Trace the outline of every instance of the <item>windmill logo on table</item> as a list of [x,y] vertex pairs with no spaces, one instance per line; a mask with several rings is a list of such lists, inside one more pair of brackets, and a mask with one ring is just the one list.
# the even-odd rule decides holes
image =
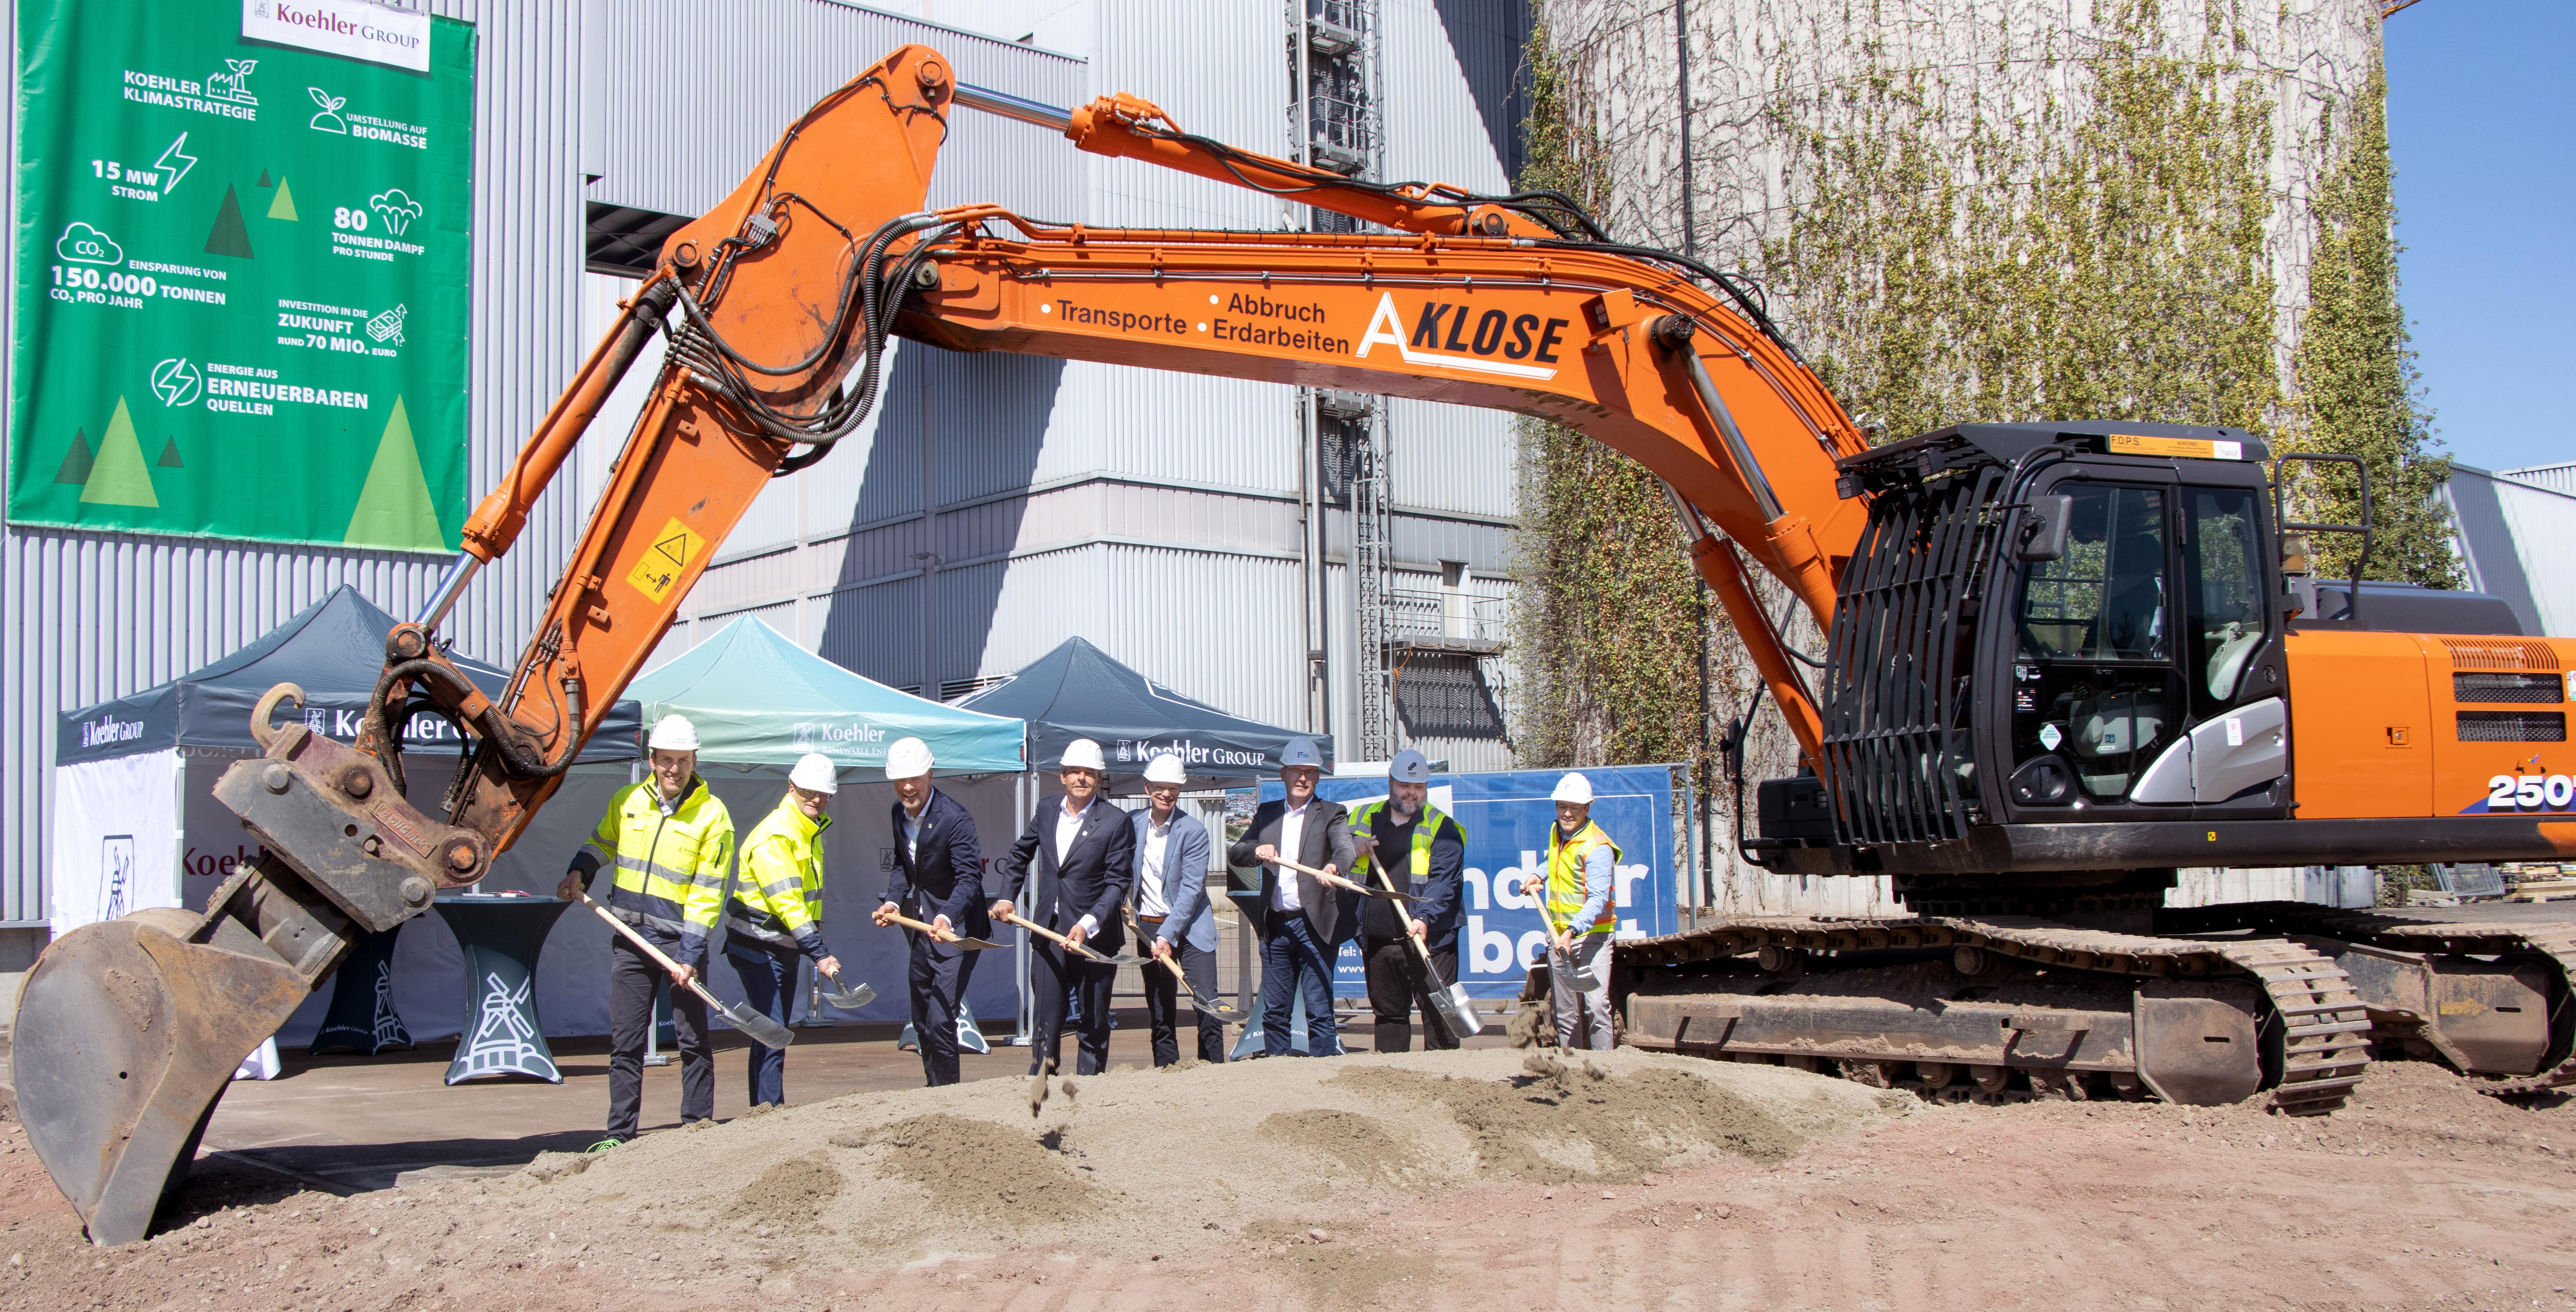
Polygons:
[[486,974],[486,990],[480,1002],[476,1029],[461,1060],[469,1078],[486,1074],[511,1073],[538,1075],[551,1079],[558,1076],[554,1065],[533,1041],[535,1030],[529,1015],[530,981],[523,979],[512,989],[495,971]]

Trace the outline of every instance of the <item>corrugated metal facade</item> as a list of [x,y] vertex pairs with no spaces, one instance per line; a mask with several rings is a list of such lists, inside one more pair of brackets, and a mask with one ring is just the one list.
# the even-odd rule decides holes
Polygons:
[[[765,495],[699,588],[666,651],[682,650],[733,614],[754,612],[829,657],[900,687],[1008,672],[1077,632],[1168,684],[1250,717],[1303,723],[1294,389],[1009,356],[969,357],[904,345],[871,432]],[[1155,99],[1191,129],[1259,150],[1290,153],[1284,9],[1272,4],[1189,5],[1103,0],[1047,7],[1030,46],[1011,40],[1027,4],[937,0],[932,16],[996,33],[990,38],[832,0],[437,1],[429,9],[479,27],[470,499],[493,481],[614,311],[618,280],[582,274],[585,201],[693,215],[731,189],[798,111],[897,44],[935,45],[968,81],[1063,106],[1121,88]],[[146,687],[223,655],[344,581],[398,614],[417,608],[444,560],[218,541],[11,530],[0,543],[0,585],[7,589],[0,922],[41,922],[43,837],[55,713]],[[1052,220],[1274,229],[1288,216],[1279,201],[1138,164],[1086,157],[1046,131],[969,113],[954,123],[930,201],[994,200]],[[1518,19],[1484,20],[1472,33],[1434,0],[1383,0],[1388,174],[1498,188],[1511,133],[1496,129]],[[1396,554],[1407,569],[1466,561],[1483,589],[1508,587],[1511,421],[1499,415],[1404,401],[1391,418],[1397,503],[1438,513],[1397,516]],[[491,660],[513,657],[579,529],[654,361],[643,361],[512,552],[470,588],[451,625],[462,650]],[[1351,669],[1348,596],[1337,590],[1329,636],[1337,669]],[[1337,732],[1349,733],[1347,677],[1333,699]]]
[[[343,582],[390,610],[407,614],[420,603],[445,562],[435,558],[200,539],[11,528],[0,536],[0,587],[6,591],[5,702],[0,719],[0,925],[40,924],[47,914],[43,875],[55,717],[62,710],[147,688],[224,655]],[[490,484],[576,365],[583,200],[578,162],[583,5],[568,3],[441,3],[413,7],[475,23],[478,30],[469,498]],[[578,494],[569,490],[540,500],[516,549],[472,590],[450,626],[462,650],[490,659],[515,652],[577,530]]]
[[[1303,725],[1297,394],[1291,387],[1025,358],[960,356],[907,343],[896,347],[879,414],[826,462],[771,489],[690,597],[691,635],[706,637],[733,615],[758,610],[823,654],[897,687],[949,686],[1014,670],[1076,633],[1170,685],[1245,715]],[[899,40],[923,40],[951,54],[965,79],[1062,106],[1121,89],[1154,101],[1190,130],[1260,150],[1290,154],[1286,10],[1269,4],[1183,6],[1116,0],[1033,7],[1004,0],[940,0],[891,7],[994,34],[994,42],[872,15],[860,22],[875,45],[849,52],[862,63]],[[1524,21],[1517,6],[1382,0],[1389,174],[1500,190],[1516,130],[1513,78]],[[937,201],[996,200],[1036,215],[1098,223],[1274,230],[1305,216],[1275,199],[1128,161],[1091,158],[1040,132],[996,133],[971,112],[956,118],[933,191]],[[1437,584],[1442,561],[1465,564],[1471,592],[1507,594],[1514,492],[1512,419],[1496,413],[1401,400],[1390,415],[1397,565]],[[769,136],[738,133],[652,145],[652,159],[616,180],[627,144],[612,144],[601,199],[687,213],[730,188]],[[1336,673],[1330,730],[1348,735],[1356,652],[1348,597],[1337,582],[1325,641]],[[830,80],[791,67],[814,82],[792,94],[765,89],[752,99],[781,123]],[[1505,765],[1507,748],[1492,741],[1424,744],[1456,760]],[[1326,557],[1347,554],[1348,516],[1327,513]],[[677,10],[653,10],[642,47],[685,25]],[[685,104],[655,111],[678,132],[707,109]],[[1058,60],[1010,40],[1022,35],[1088,62]],[[744,26],[772,23],[783,0],[762,0]]]
[[2451,475],[2436,494],[2449,513],[2453,528],[2452,544],[2470,587],[2502,597],[2513,609],[2525,633],[2559,636],[2576,635],[2576,584],[2562,564],[2576,554],[2576,465],[2492,472],[2454,462]]

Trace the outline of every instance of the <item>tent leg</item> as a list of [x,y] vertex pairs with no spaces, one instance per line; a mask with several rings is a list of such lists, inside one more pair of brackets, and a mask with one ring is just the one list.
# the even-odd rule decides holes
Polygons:
[[[1033,1040],[1033,996],[1030,985],[1030,933],[1024,927],[1018,931],[1014,948],[1015,982],[1018,998],[1017,1031],[1011,1041],[1012,1046],[1029,1046]],[[1035,773],[1022,773],[1015,787],[1015,823],[1023,830],[1035,814],[1038,777]]]

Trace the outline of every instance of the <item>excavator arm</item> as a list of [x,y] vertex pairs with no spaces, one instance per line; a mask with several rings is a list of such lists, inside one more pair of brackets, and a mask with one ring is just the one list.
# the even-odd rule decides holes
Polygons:
[[[1067,113],[960,86],[935,50],[904,46],[800,116],[730,197],[667,240],[662,259],[463,530],[463,551],[420,616],[393,629],[366,726],[353,746],[271,719],[299,690],[275,688],[254,713],[265,755],[230,767],[215,792],[263,842],[263,857],[216,892],[204,914],[157,910],[74,931],[50,946],[25,983],[12,1048],[20,1109],[39,1155],[102,1245],[138,1240],[186,1167],[232,1069],[334,969],[353,938],[419,914],[438,890],[477,882],[518,836],[667,630],[692,583],[770,478],[815,462],[868,419],[891,334],[962,350],[1002,350],[1489,406],[1569,425],[1635,458],[1667,483],[1694,563],[1717,592],[1811,760],[1822,741],[1814,699],[1754,595],[1746,564],[1774,575],[1822,623],[1866,517],[1834,463],[1866,447],[1854,424],[1737,287],[1674,256],[1604,243],[1571,201],[1544,192],[1482,198],[1453,187],[1365,183],[1187,135],[1150,104],[1119,95]],[[1034,221],[988,205],[922,212],[933,164],[961,104],[1059,127],[1079,147],[1273,193],[1393,229],[1365,235],[1095,229]],[[488,699],[448,661],[434,633],[479,568],[505,553],[602,403],[657,330],[670,334],[666,362],[503,695]],[[422,712],[453,718],[472,744],[435,807],[411,802],[398,748],[401,723]]]

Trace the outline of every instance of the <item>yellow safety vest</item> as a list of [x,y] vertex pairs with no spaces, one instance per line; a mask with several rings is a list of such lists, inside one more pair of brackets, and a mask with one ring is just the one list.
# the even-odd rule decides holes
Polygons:
[[808,818],[789,795],[752,832],[740,847],[742,875],[726,907],[727,930],[779,949],[807,952],[818,959],[825,954],[819,928],[823,913],[823,831],[831,825],[831,817]]
[[[1412,829],[1410,844],[1410,875],[1413,880],[1428,879],[1431,849],[1441,828],[1451,819],[1427,802]],[[1384,799],[1363,805],[1350,816],[1350,828],[1355,834],[1372,832],[1376,814],[1389,803]],[[1371,857],[1362,854],[1355,859],[1350,876],[1353,881],[1367,884],[1371,867]],[[1464,842],[1464,830],[1460,827],[1460,838]]]
[[[1584,870],[1588,854],[1597,847],[1609,846],[1615,864],[1623,853],[1617,844],[1588,818],[1583,828],[1569,840],[1564,837],[1561,825],[1550,823],[1545,907],[1551,923],[1559,930],[1575,929],[1568,921],[1581,910],[1586,899]],[[1605,901],[1599,918],[1589,927],[1579,931],[1586,936],[1612,933],[1616,927],[1615,882],[1613,897]]]
[[614,796],[585,849],[616,870],[610,909],[627,923],[676,935],[706,938],[714,928],[732,862],[735,832],[728,810],[701,780],[693,776],[677,805],[666,811],[650,778],[621,788]]

